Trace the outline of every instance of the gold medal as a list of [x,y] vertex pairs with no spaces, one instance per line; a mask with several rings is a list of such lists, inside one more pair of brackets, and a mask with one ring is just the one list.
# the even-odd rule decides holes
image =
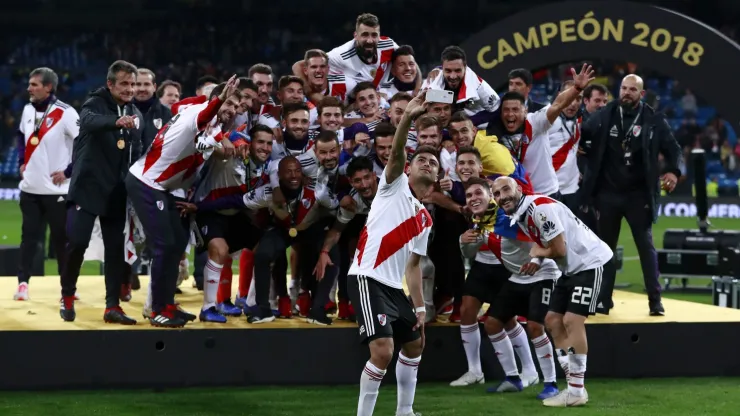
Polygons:
[[295,238],[297,236],[298,232],[296,228],[292,227],[291,227],[289,231],[289,236],[293,238]]
[[30,143],[31,145],[35,146],[39,144],[39,140],[37,136],[33,136],[32,138],[31,136]]
[[122,150],[124,149],[125,145],[125,141],[123,139],[119,139],[117,143],[117,147]]

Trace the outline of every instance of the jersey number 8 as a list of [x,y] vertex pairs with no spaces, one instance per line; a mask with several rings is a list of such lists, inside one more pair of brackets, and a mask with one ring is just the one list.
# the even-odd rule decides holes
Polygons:
[[589,305],[591,301],[593,289],[588,287],[576,286],[573,290],[571,300],[572,303],[576,304]]

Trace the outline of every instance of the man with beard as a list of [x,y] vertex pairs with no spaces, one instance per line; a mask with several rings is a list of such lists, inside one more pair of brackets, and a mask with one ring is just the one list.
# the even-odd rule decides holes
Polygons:
[[[327,266],[334,266],[329,254],[336,244],[340,245],[339,249],[348,253],[355,253],[359,234],[364,225],[374,197],[377,191],[378,178],[373,169],[375,164],[367,157],[359,157],[352,160],[347,167],[347,176],[350,181],[352,189],[349,194],[343,197],[333,226],[324,239],[323,247],[313,272],[319,280],[323,278]],[[338,319],[343,320],[354,318],[354,308],[349,302],[347,291],[347,273],[352,260],[351,256],[342,256],[338,281]]]
[[[588,152],[588,164],[582,188],[581,204],[596,210],[599,236],[614,251],[617,245],[623,217],[628,222],[639,254],[651,315],[660,316],[665,314],[661,299],[661,289],[657,267],[657,257],[652,238],[652,225],[658,218],[658,198],[661,188],[669,192],[673,191],[681,174],[682,152],[664,116],[640,100],[645,94],[642,79],[635,75],[628,75],[622,80],[619,97],[591,116],[583,126],[583,140],[591,142],[591,148]],[[607,312],[613,305],[611,297],[615,279],[616,268],[611,268],[605,277],[602,303]],[[659,154],[663,154],[665,166],[662,176],[659,171]]]
[[526,113],[525,98],[517,92],[506,92],[502,98],[500,117],[492,119],[486,131],[486,135],[497,136],[500,143],[507,147],[514,158],[524,166],[532,181],[534,192],[560,199],[559,184],[553,165],[553,161],[550,149],[548,131],[560,114],[583,90],[593,79],[593,71],[589,65],[584,64],[580,72],[576,74],[575,69],[571,68],[574,81],[574,86],[560,93],[552,104],[535,113]]
[[463,109],[471,119],[476,127],[483,128],[487,126],[491,114],[499,108],[501,102],[497,93],[486,81],[476,75],[474,71],[467,66],[465,53],[459,46],[448,46],[443,51],[441,56],[442,64],[442,71],[431,81],[425,81],[426,87],[433,89],[453,91],[455,95],[453,101],[454,112]]
[[[468,371],[459,378],[450,383],[451,387],[485,383],[480,361],[480,349],[481,339],[477,319],[478,313],[483,303],[491,303],[498,293],[504,283],[511,275],[502,264],[498,257],[491,251],[487,245],[483,244],[475,255],[462,291],[459,312],[460,331],[468,363]],[[448,191],[455,202],[468,207],[465,187],[469,182],[481,177],[483,168],[478,150],[469,146],[460,148],[457,152],[456,174],[462,182],[447,180],[440,180],[441,189]],[[507,322],[507,332],[512,342],[521,347],[515,350],[520,359],[524,371],[520,380],[523,388],[538,383],[538,378],[529,349],[528,341],[521,326],[513,319]],[[476,230],[492,229],[498,235],[506,235],[514,239],[521,238],[522,234],[516,232],[515,228],[508,225],[503,212],[494,204],[486,204],[485,212],[480,211],[479,206],[475,207],[478,212],[474,222]],[[466,257],[473,258],[472,254]]]
[[318,113],[316,107],[310,102],[305,102],[304,83],[301,78],[294,76],[284,76],[279,79],[277,96],[281,105],[272,106],[271,110],[260,115],[258,124],[262,124],[279,131],[281,110],[284,105],[304,103],[309,108],[310,116],[310,128],[314,129],[318,127],[317,121],[318,117]]
[[296,62],[293,66],[293,73],[304,81],[306,97],[314,104],[318,106],[322,99],[326,97],[335,97],[343,102],[346,98],[347,88],[345,81],[345,77],[343,73],[338,73],[328,74],[329,70],[329,59],[327,54],[323,51],[319,49],[313,49],[306,51],[304,56],[304,60]]
[[529,96],[533,86],[533,76],[531,71],[520,67],[519,69],[515,69],[509,72],[508,77],[508,91],[515,91],[521,94],[525,99],[525,107],[530,114],[538,111],[545,107],[543,104],[533,101]]
[[413,48],[408,45],[404,45],[393,51],[391,59],[391,71],[387,72],[383,79],[378,86],[378,90],[381,96],[390,101],[397,93],[403,92],[413,96],[417,93],[421,85],[421,76],[414,56],[415,54]]
[[[323,131],[317,136],[315,145],[304,153],[295,157],[301,165],[303,177],[307,179],[307,186],[315,190],[316,197],[320,199],[334,200],[337,194],[340,179],[338,165],[340,148],[336,133],[331,131]],[[311,306],[310,289],[312,282],[305,273],[301,278],[301,285],[297,301],[300,316],[308,316]],[[280,181],[279,173],[273,170],[270,175],[272,189],[279,188]],[[306,249],[306,244],[301,244],[296,251],[300,252]],[[289,313],[284,314],[281,307],[281,316]]]
[[282,141],[276,140],[273,144],[271,159],[276,162],[288,155],[298,155],[306,151],[310,145],[308,136],[310,121],[310,109],[303,103],[286,104],[282,108],[282,118],[281,123],[283,131],[281,131]]
[[[561,201],[575,213],[578,209],[577,193],[581,176],[577,161],[577,155],[581,134],[582,117],[578,114],[581,107],[582,98],[579,93],[562,111],[548,132],[552,162],[558,180],[561,197]],[[572,87],[573,81],[564,81],[561,87],[561,91]]]
[[222,147],[224,156],[228,158],[234,155],[234,145],[220,132],[232,122],[242,97],[237,88],[238,79],[234,75],[227,83],[219,85],[213,90],[209,102],[188,107],[170,120],[167,126],[160,131],[147,153],[132,166],[126,180],[126,189],[146,236],[146,243],[153,256],[151,267],[152,312],[149,322],[154,326],[173,328],[182,326],[196,316],[180,311],[174,301],[179,262],[187,244],[189,223],[183,220],[176,204],[177,199],[171,192],[190,188],[204,159],[199,149],[207,150],[218,146]]
[[[485,179],[473,177],[466,182],[465,189],[466,203],[472,213],[476,226],[461,235],[460,244],[464,256],[468,258],[480,255],[481,246],[485,245],[505,267],[505,273],[492,276],[470,275],[467,284],[473,294],[493,296],[487,300],[491,304],[485,324],[485,329],[492,343],[498,359],[506,375],[506,379],[495,388],[489,388],[487,392],[519,392],[528,386],[539,383],[539,376],[532,360],[527,334],[532,342],[545,380],[545,387],[536,398],[543,400],[555,396],[558,392],[552,346],[544,330],[544,324],[554,283],[562,274],[552,259],[530,258],[531,240],[503,237],[485,223],[485,218],[496,212],[497,207],[492,198],[489,184]],[[470,324],[466,334],[461,327],[463,338],[480,338],[477,323],[471,328]],[[514,318],[518,315],[526,315],[528,319],[526,334],[523,328]],[[522,362],[522,372],[521,377],[516,364],[515,351]],[[477,308],[483,299],[477,298]],[[469,352],[478,354],[478,349]]]
[[105,262],[106,309],[104,315],[104,322],[131,325],[137,322],[126,315],[119,305],[121,288],[127,270],[124,255],[124,233],[127,211],[127,195],[124,179],[130,165],[141,153],[142,116],[133,104],[137,68],[127,61],[116,61],[108,69],[106,87],[94,91],[83,105],[80,115],[80,132],[74,143],[72,170],[68,196],[67,229],[68,233],[67,260],[61,276],[62,294],[60,313],[63,320],[70,322],[75,321],[76,313],[74,307],[76,285],[96,219],[99,218],[105,250]]
[[502,177],[495,180],[492,189],[494,200],[534,243],[529,254],[532,259],[543,258],[554,259],[563,274],[555,285],[550,297],[549,311],[545,319],[545,323],[553,338],[560,364],[567,376],[568,387],[557,395],[544,400],[543,405],[550,407],[584,406],[588,401],[588,395],[584,387],[587,359],[588,345],[585,324],[587,317],[595,314],[605,265],[609,264],[613,255],[608,246],[580,221],[565,205],[550,197],[539,195],[524,196],[521,189],[512,178]]
[[64,254],[67,240],[66,221],[67,211],[66,202],[69,184],[63,172],[71,162],[74,142],[79,134],[79,115],[73,107],[57,99],[55,95],[58,85],[58,75],[50,68],[40,67],[30,72],[28,83],[29,103],[25,105],[17,130],[20,173],[20,208],[22,216],[20,255],[18,267],[18,287],[13,300],[24,301],[30,300],[28,288],[33,264],[44,236],[47,222],[51,232],[51,242],[57,254],[58,272],[62,275],[66,258]]
[[[207,250],[209,258],[204,268],[204,300],[199,319],[204,322],[226,323],[226,316],[240,316],[241,310],[230,302],[217,304],[217,295],[222,271],[227,260],[233,254],[237,254],[243,249],[253,249],[259,239],[260,232],[240,210],[232,209],[197,212],[196,222],[206,245],[198,251]],[[265,136],[272,140],[272,134],[265,135],[265,126],[258,125],[251,133],[258,134],[263,138],[255,138],[247,154],[242,154],[237,157],[224,160],[220,157],[212,156],[207,160],[203,168],[205,174],[195,191],[193,198],[195,203],[217,199],[221,195],[239,193],[251,186],[252,178],[259,180],[263,175],[263,167],[270,154],[272,142],[264,140]],[[238,149],[246,149],[246,141],[238,140],[232,144]]]
[[[381,383],[394,354],[394,341],[401,344],[396,371],[398,398],[396,416],[412,416],[417,372],[424,346],[424,328],[426,311],[422,290],[421,258],[426,255],[429,236],[433,222],[429,213],[420,200],[432,191],[437,180],[439,168],[436,149],[420,146],[409,163],[407,177],[405,146],[411,122],[426,111],[425,93],[421,93],[409,103],[396,131],[389,161],[383,173],[364,228],[361,233],[356,254],[348,276],[348,290],[350,299],[356,310],[360,339],[370,349],[370,359],[366,362],[361,377],[357,416],[369,416],[373,414]],[[405,274],[411,297],[404,292],[402,283]],[[400,238],[403,244],[392,243]]]
[[[271,274],[269,265],[285,254],[286,248],[294,244],[300,244],[299,257],[299,264],[302,269],[300,275],[306,278],[310,277],[320,250],[315,241],[323,241],[326,223],[338,205],[335,196],[331,194],[330,189],[318,180],[316,189],[305,185],[301,164],[294,156],[285,156],[278,164],[279,187],[286,200],[284,204],[277,204],[273,199],[265,204],[272,209],[274,223],[264,234],[254,252],[254,277],[257,307],[255,313],[248,318],[248,322],[255,324],[273,321],[275,319],[270,306],[269,297]],[[326,314],[324,307],[328,300],[329,292],[333,285],[334,277],[319,280],[311,288],[313,302],[307,317],[309,323],[329,325],[333,322]],[[275,289],[280,297],[288,300],[285,277],[275,283]],[[330,253],[331,257],[336,261],[336,254]],[[335,138],[333,146],[338,146]]]
[[380,25],[377,16],[367,13],[358,16],[356,20],[354,38],[344,44],[333,49],[328,53],[330,74],[344,74],[348,92],[357,84],[361,82],[371,82],[376,89],[385,73],[390,70],[392,51],[398,49],[398,45],[390,38],[385,36],[380,36]]

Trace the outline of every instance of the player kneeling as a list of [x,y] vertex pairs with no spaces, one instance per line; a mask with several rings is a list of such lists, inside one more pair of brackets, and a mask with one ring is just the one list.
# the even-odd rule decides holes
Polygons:
[[[531,241],[522,241],[517,238],[510,238],[482,229],[470,229],[461,236],[461,248],[465,257],[474,257],[484,243],[496,255],[511,274],[510,278],[504,282],[493,301],[485,327],[506,377],[498,386],[488,389],[489,392],[518,392],[526,388],[518,372],[512,340],[516,335],[514,329],[520,327],[515,316],[528,316],[527,333],[533,345],[545,380],[544,388],[537,397],[543,399],[555,396],[558,392],[552,346],[549,339],[545,333],[544,324],[554,283],[561,273],[554,261],[549,259],[533,259],[529,257]],[[491,211],[491,205],[494,205],[488,183],[485,179],[471,178],[466,183],[466,204],[476,219]],[[525,345],[517,345],[525,349],[527,354],[531,354],[525,339]],[[508,236],[512,233],[500,233]]]

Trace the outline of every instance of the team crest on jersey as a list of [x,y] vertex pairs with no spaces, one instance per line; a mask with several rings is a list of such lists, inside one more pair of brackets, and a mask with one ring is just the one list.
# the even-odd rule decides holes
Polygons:
[[47,117],[45,123],[46,123],[46,127],[49,128],[51,127],[54,121],[51,117]]
[[203,235],[208,235],[208,226],[206,225],[207,226],[203,226],[201,230]]
[[[426,215],[422,213],[421,218],[422,226],[426,226],[427,219]],[[417,211],[418,213],[418,209],[417,207]]]
[[386,322],[386,315],[384,314],[378,314],[377,316],[379,324],[382,326],[385,326]]
[[137,116],[134,120],[136,130],[137,128],[138,130],[140,126],[140,122],[138,117]]
[[370,70],[370,75],[374,78],[377,72],[377,69],[374,68]]
[[634,137],[638,137],[640,134],[641,130],[641,126],[637,125],[633,127],[632,134]]
[[162,125],[162,119],[160,118],[156,118],[158,119],[153,119],[153,124],[157,129],[161,129]]
[[164,205],[163,201],[157,201],[156,204],[157,208],[161,211],[164,209]]
[[304,208],[308,209],[310,207],[311,203],[312,202],[308,199],[305,198],[301,200],[302,204],[303,204]]

